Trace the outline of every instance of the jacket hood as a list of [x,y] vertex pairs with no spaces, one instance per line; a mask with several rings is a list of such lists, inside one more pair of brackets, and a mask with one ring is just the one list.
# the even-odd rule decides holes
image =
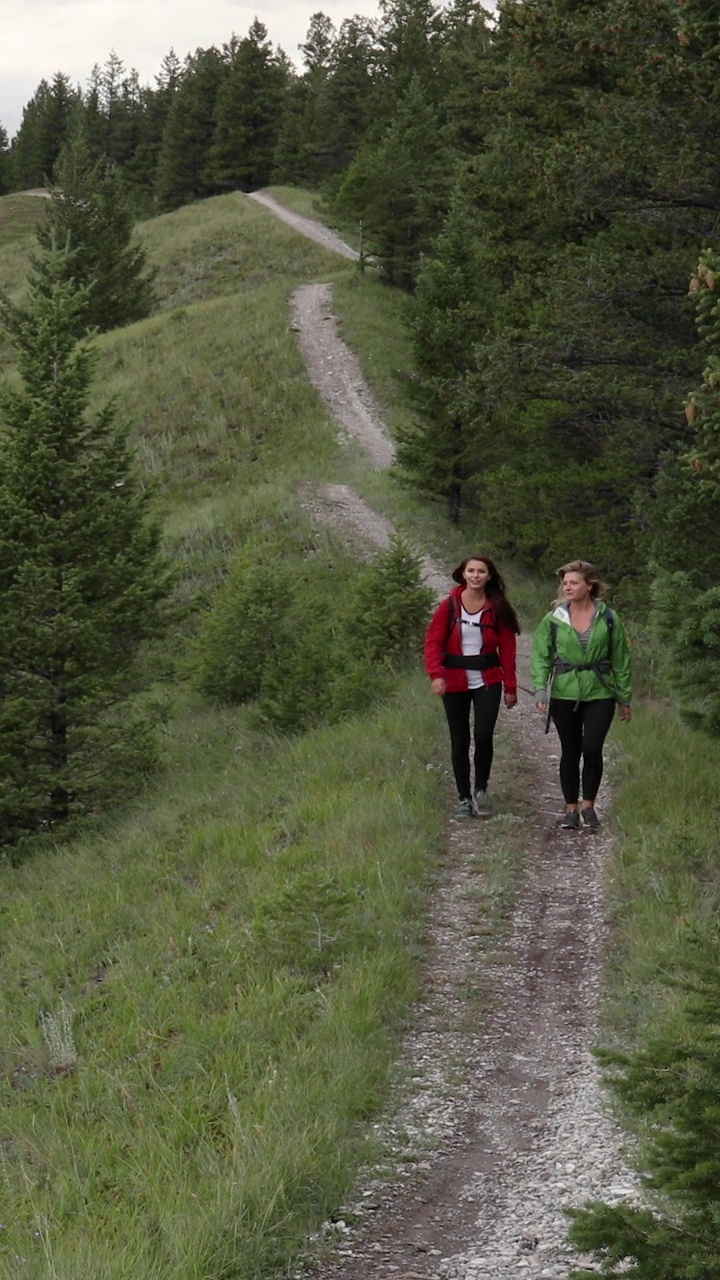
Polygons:
[[[558,621],[562,621],[570,625],[570,615],[569,604],[564,601],[559,601],[553,609],[551,616]],[[606,602],[600,599],[596,599],[593,620],[603,613],[607,607]]]

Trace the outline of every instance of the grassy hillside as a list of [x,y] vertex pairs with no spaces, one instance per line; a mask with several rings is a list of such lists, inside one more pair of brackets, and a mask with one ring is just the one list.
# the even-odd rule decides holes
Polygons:
[[[0,293],[4,294],[15,304],[23,297],[29,264],[29,258],[34,242],[35,228],[43,210],[44,201],[36,197],[13,195],[0,198]],[[12,363],[12,353],[4,334],[0,330],[0,372]]]
[[[288,294],[299,280],[343,279],[353,268],[300,239],[248,201],[229,196],[149,222],[140,229],[157,272],[160,312],[148,320],[99,339],[98,402],[114,395],[165,520],[167,546],[179,569],[174,629],[151,665],[166,709],[163,772],[128,813],[103,816],[71,843],[42,842],[20,867],[0,863],[3,946],[0,992],[0,1169],[3,1187],[0,1276],[66,1280],[255,1279],[276,1272],[339,1202],[368,1146],[363,1123],[382,1102],[397,1027],[414,988],[425,892],[441,830],[445,729],[420,677],[406,678],[392,703],[354,720],[291,740],[250,727],[245,711],[222,709],[205,702],[186,680],[195,625],[238,547],[259,530],[289,529],[299,543],[309,535],[301,488],[311,480],[362,478],[360,455],[339,446],[326,414],[304,376],[287,309]],[[12,254],[0,261],[0,284],[18,289],[18,264],[27,249],[26,201],[0,202]],[[312,531],[314,549],[346,577],[354,562],[327,534]],[[515,831],[497,831],[496,876],[506,886]],[[482,875],[493,873],[490,851]]]
[[19,195],[0,197],[0,286],[14,301],[23,289],[27,271],[29,254],[33,243],[35,227],[42,214],[44,205],[41,198]]

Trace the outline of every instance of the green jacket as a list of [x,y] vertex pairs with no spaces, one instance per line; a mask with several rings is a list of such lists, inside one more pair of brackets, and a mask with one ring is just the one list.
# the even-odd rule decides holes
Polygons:
[[531,662],[532,681],[536,699],[546,701],[548,696],[574,701],[591,701],[614,696],[620,705],[628,705],[631,699],[631,664],[626,634],[621,620],[613,609],[612,650],[612,671],[601,675],[593,671],[572,671],[553,674],[553,658],[573,664],[591,664],[608,659],[610,649],[609,630],[605,617],[606,605],[598,600],[586,650],[582,646],[578,634],[571,623],[567,604],[561,602],[543,618],[536,631],[533,643]]

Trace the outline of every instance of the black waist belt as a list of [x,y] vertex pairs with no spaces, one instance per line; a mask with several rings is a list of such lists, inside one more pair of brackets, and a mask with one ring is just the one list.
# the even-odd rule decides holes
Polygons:
[[557,658],[553,661],[553,670],[556,675],[567,674],[572,672],[585,671],[591,671],[601,677],[612,674],[612,665],[609,659],[600,660],[594,663],[573,663]]
[[499,656],[496,652],[491,654],[467,655],[444,654],[442,665],[446,668],[457,668],[482,671],[491,668],[495,668],[501,665]]

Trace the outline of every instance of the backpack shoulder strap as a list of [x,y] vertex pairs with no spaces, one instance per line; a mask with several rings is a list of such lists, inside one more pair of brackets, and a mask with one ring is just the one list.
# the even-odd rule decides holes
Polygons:
[[446,644],[452,632],[453,627],[457,619],[457,615],[455,605],[455,597],[451,594],[448,598],[448,619],[445,643]]
[[615,617],[613,610],[606,606],[604,613],[608,634],[608,659],[612,663],[613,649],[613,636]]

